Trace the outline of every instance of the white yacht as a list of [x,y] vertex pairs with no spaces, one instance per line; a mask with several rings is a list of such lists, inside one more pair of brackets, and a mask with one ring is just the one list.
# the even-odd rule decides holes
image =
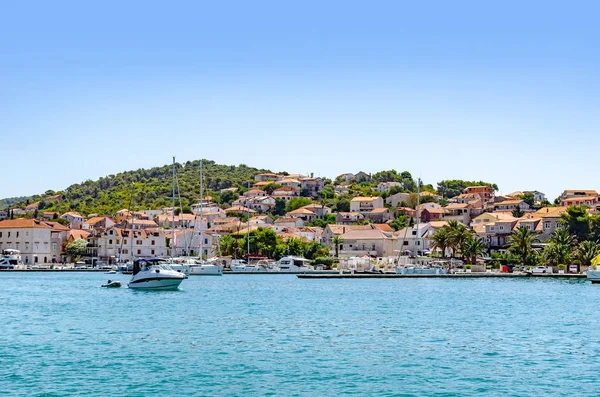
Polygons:
[[194,275],[217,276],[221,276],[223,272],[223,267],[219,265],[212,263],[202,261],[202,262],[198,261],[197,263],[190,266],[190,275]]
[[268,268],[261,263],[260,262],[252,265],[247,263],[245,259],[233,259],[230,265],[231,272],[250,273],[263,273],[268,271]]
[[23,263],[21,259],[20,251],[15,249],[4,249],[0,258],[0,269],[13,269],[18,268],[23,266]]
[[199,214],[199,238],[200,242],[199,249],[199,256],[195,264],[191,265],[189,275],[210,276],[221,276],[223,272],[223,267],[211,261],[204,261],[202,257],[204,253],[204,240],[202,220],[203,220],[203,171],[202,160],[200,160],[200,191]]
[[593,284],[597,284],[600,283],[600,265],[595,265],[597,266],[592,266],[586,271],[587,279],[588,280],[592,282]]
[[315,271],[314,266],[310,265],[310,260],[301,257],[287,256],[282,258],[277,263],[275,267],[275,271],[279,272],[300,273],[310,271]]
[[134,262],[133,269],[133,276],[131,280],[128,284],[128,287],[134,289],[159,290],[176,290],[184,279],[185,275],[172,269],[164,262],[157,258],[152,258],[148,259],[139,259]]

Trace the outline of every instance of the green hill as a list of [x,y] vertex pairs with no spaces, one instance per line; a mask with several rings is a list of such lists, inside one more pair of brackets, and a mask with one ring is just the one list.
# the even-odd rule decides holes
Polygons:
[[[82,183],[71,185],[63,191],[48,191],[43,195],[39,195],[23,198],[19,200],[10,199],[6,206],[21,207],[29,203],[40,201],[39,211],[57,211],[62,213],[71,210],[86,214],[94,213],[105,214],[112,214],[121,209],[130,207],[132,193],[133,191],[135,209],[155,209],[171,206],[172,188],[172,164],[164,166],[125,172],[101,178],[95,181],[88,180]],[[219,189],[237,187],[243,191],[248,182],[254,183],[254,176],[258,173],[270,171],[249,167],[243,164],[236,166],[220,165],[208,160],[203,161],[205,192],[209,189],[215,201],[220,202]],[[199,160],[176,164],[176,172],[179,190],[184,210],[199,200]],[[47,197],[62,194],[62,200],[51,199]]]

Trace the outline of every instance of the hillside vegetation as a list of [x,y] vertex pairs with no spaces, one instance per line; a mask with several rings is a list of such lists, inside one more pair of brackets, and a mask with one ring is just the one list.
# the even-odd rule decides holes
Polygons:
[[[133,209],[158,209],[172,206],[172,164],[164,166],[125,172],[101,178],[95,181],[88,180],[82,183],[72,185],[62,191],[49,190],[40,195],[0,200],[6,208],[22,208],[31,203],[40,202],[38,209],[40,213],[44,211],[54,211],[62,213],[69,211],[77,211],[84,215],[95,214],[113,215],[120,209],[131,207],[133,194]],[[402,205],[414,207],[416,203],[417,182],[408,171],[387,170],[374,173],[371,181],[363,179],[346,183],[340,180],[333,181],[326,178],[324,188],[316,201],[331,207],[335,211],[349,211],[351,198],[358,196],[380,195],[385,198],[397,192],[413,193],[408,201]],[[212,196],[213,201],[225,208],[247,190],[248,183],[253,186],[255,174],[272,171],[249,167],[244,164],[237,166],[221,165],[209,160],[203,160],[204,168],[204,195]],[[190,212],[190,206],[198,201],[200,195],[199,178],[199,160],[176,164],[176,207],[181,206],[184,212]],[[459,180],[440,181],[436,188],[431,184],[421,184],[421,191],[438,192],[444,195],[445,200],[461,193],[464,187],[472,185],[489,185],[497,189],[496,185],[484,182],[471,182]],[[270,212],[277,217],[311,202],[310,198],[302,197],[288,202],[278,202]],[[376,188],[379,182],[398,182],[400,186],[394,186],[389,192],[379,193]],[[336,194],[335,190],[337,185],[345,185],[346,189],[343,194]],[[280,185],[274,183],[264,188],[269,193]],[[220,193],[221,189],[237,187],[237,192],[228,191]],[[432,200],[431,196],[422,198]],[[59,195],[63,200],[54,198]]]

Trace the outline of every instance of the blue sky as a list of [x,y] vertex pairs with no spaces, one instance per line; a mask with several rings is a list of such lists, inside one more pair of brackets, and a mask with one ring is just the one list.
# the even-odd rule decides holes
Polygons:
[[600,100],[599,4],[592,2],[497,2],[465,1],[385,2],[320,1],[126,2],[29,2],[4,3],[0,19],[0,125],[4,174],[0,197],[34,194],[121,171],[167,164],[174,154],[179,161],[205,158],[226,164],[237,164],[333,177],[343,172],[374,172],[385,169],[407,170],[430,184],[448,178],[487,180],[498,184],[502,192],[537,189],[554,199],[564,188],[600,188],[596,175]]

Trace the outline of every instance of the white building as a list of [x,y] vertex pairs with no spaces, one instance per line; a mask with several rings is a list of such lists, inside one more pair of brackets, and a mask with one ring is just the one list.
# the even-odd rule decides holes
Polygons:
[[27,265],[44,264],[48,264],[61,261],[60,255],[62,248],[62,243],[66,240],[68,233],[68,228],[53,222],[45,222],[33,219],[14,219],[0,221],[0,250],[7,249],[15,249],[20,251],[23,262]]
[[76,212],[68,212],[60,216],[61,219],[64,219],[68,221],[71,229],[81,229],[83,225],[84,221],[84,217],[78,213]]

